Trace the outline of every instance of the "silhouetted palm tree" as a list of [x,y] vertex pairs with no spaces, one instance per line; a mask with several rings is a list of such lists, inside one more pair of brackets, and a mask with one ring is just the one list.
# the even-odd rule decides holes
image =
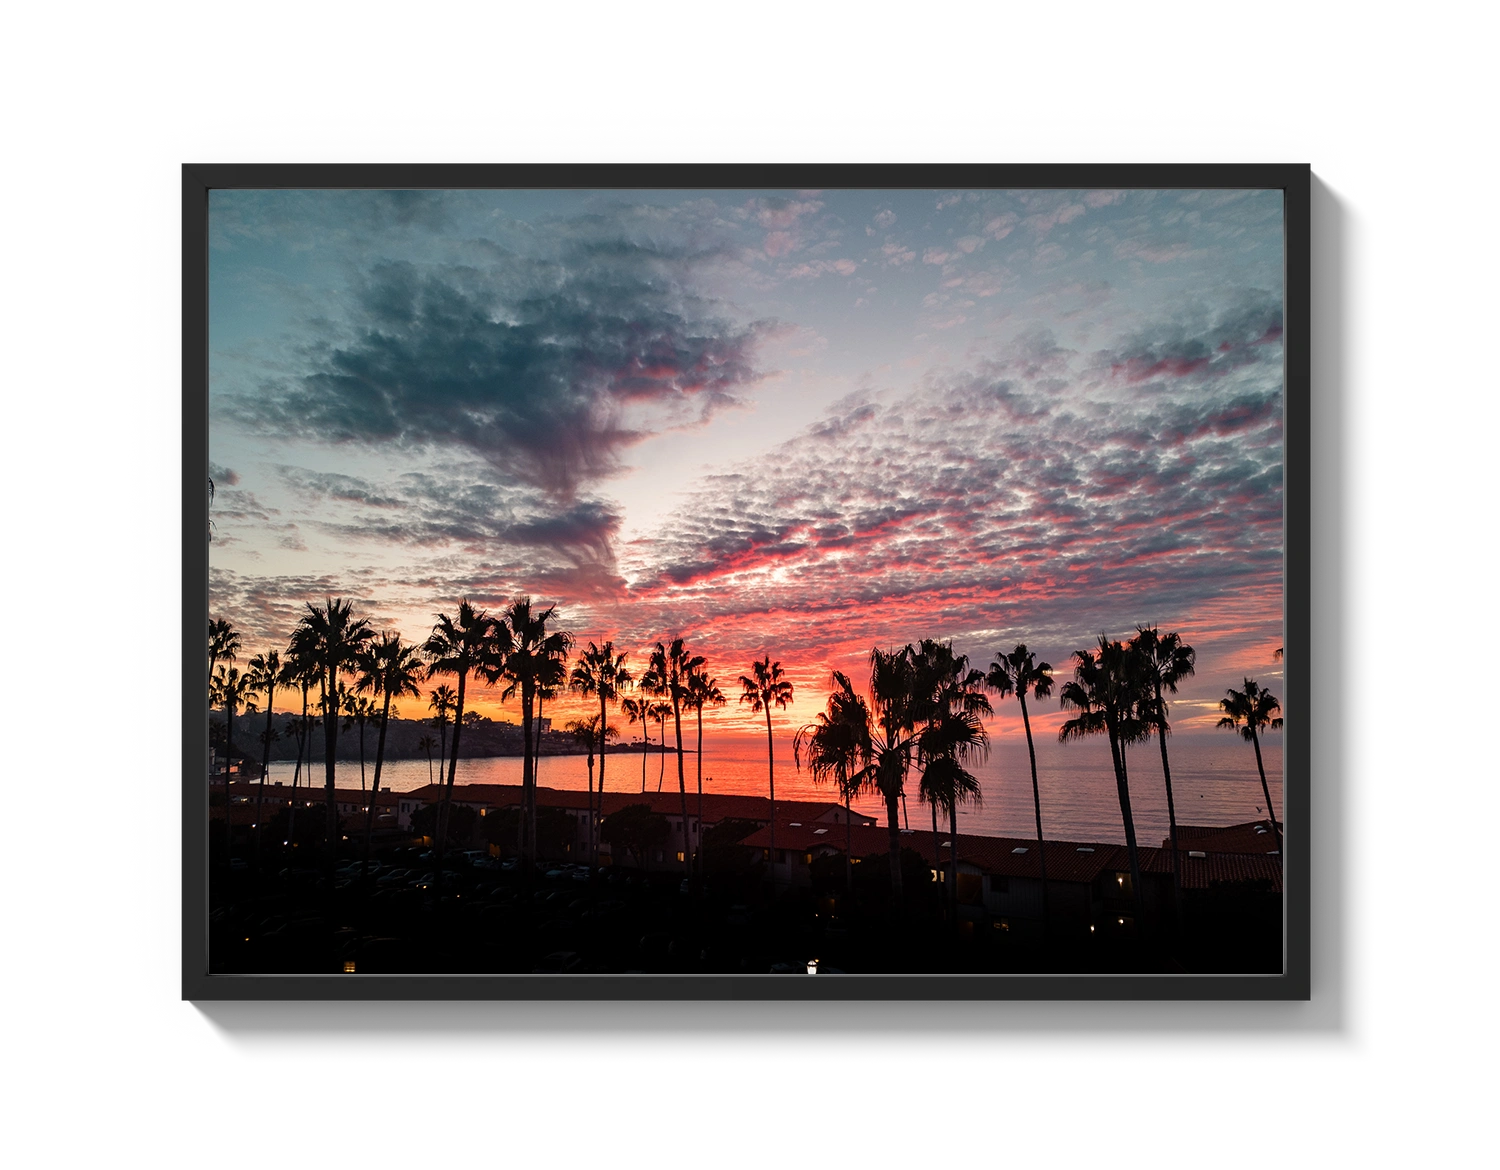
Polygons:
[[870,703],[872,759],[867,767],[869,778],[881,793],[886,805],[892,902],[898,909],[903,905],[904,892],[900,863],[900,809],[904,796],[905,778],[912,759],[916,723],[921,715],[912,647],[908,646],[900,650],[884,651],[873,647],[870,656]]
[[429,760],[429,785],[433,783],[432,749],[437,745],[431,736],[423,734],[419,739],[417,745],[418,750],[425,751]]
[[682,831],[684,848],[682,858],[685,875],[692,880],[694,844],[690,835],[685,783],[681,721],[682,706],[688,701],[691,676],[704,665],[704,658],[689,653],[682,638],[677,637],[668,645],[659,642],[650,656],[648,668],[643,684],[655,693],[665,697],[669,703],[668,710],[674,720]]
[[446,729],[451,721],[457,700],[456,692],[448,684],[441,684],[430,691],[429,702],[429,709],[433,712],[432,725],[439,730],[439,758],[447,767]]
[[957,922],[957,806],[961,803],[979,803],[982,797],[978,781],[964,766],[973,759],[988,754],[988,741],[982,718],[992,712],[989,701],[983,692],[985,677],[982,671],[970,668],[968,657],[954,654],[951,644],[924,639],[915,651],[916,683],[923,723],[917,737],[918,759],[923,769],[920,788],[922,798],[947,811],[950,837],[950,856],[946,883],[950,918]]
[[441,613],[421,650],[428,660],[425,676],[428,681],[441,674],[451,674],[457,677],[457,690],[453,700],[454,743],[435,826],[437,863],[434,870],[440,886],[449,810],[459,754],[466,687],[470,675],[502,668],[505,654],[510,648],[509,631],[482,609],[476,609],[467,598],[460,600],[457,619]]
[[705,706],[723,706],[727,701],[715,679],[708,676],[701,661],[688,675],[686,703],[696,714],[697,731],[696,768],[697,778],[698,846],[695,850],[696,865],[701,875],[701,843],[704,823],[703,818],[703,710]]
[[632,677],[627,667],[627,653],[615,653],[612,641],[607,641],[601,646],[590,643],[575,665],[570,677],[570,687],[581,695],[598,697],[599,715],[596,725],[599,735],[599,800],[597,812],[590,797],[589,839],[591,864],[597,864],[597,823],[602,813],[602,804],[605,787],[605,758],[607,754],[606,738],[609,728],[607,717],[609,704],[618,700],[621,691],[631,685]]
[[1059,697],[1062,708],[1077,710],[1080,714],[1064,723],[1059,733],[1060,743],[1098,733],[1108,736],[1127,846],[1137,921],[1144,927],[1143,901],[1137,844],[1128,785],[1126,746],[1144,739],[1148,728],[1142,716],[1144,681],[1139,657],[1129,652],[1119,641],[1111,641],[1101,634],[1097,651],[1076,650],[1074,678],[1063,685]]
[[794,738],[794,760],[799,770],[805,753],[814,782],[834,780],[845,809],[846,839],[845,860],[846,894],[853,898],[852,820],[852,799],[860,793],[868,779],[873,750],[870,734],[870,712],[863,698],[854,692],[849,677],[835,670],[832,675],[833,689],[824,712],[817,713],[814,723],[804,726]]
[[621,709],[630,724],[639,722],[643,729],[641,781],[641,791],[644,795],[646,789],[646,760],[649,749],[648,721],[650,717],[650,704],[648,700],[631,698],[626,698],[621,701]]
[[1282,835],[1267,783],[1259,740],[1259,731],[1269,728],[1274,730],[1282,728],[1283,720],[1277,713],[1281,709],[1278,701],[1271,692],[1259,686],[1253,679],[1245,678],[1243,691],[1228,689],[1226,697],[1219,702],[1224,714],[1216,726],[1237,731],[1254,746],[1256,761],[1269,819],[1275,836],[1278,853],[1282,850]]
[[561,675],[559,663],[564,662],[572,637],[563,631],[548,631],[547,627],[555,615],[555,607],[537,610],[529,597],[521,596],[514,599],[507,609],[501,624],[509,631],[509,642],[503,660],[485,671],[486,678],[493,684],[506,680],[502,701],[519,694],[522,707],[523,746],[522,820],[524,866],[529,881],[536,858],[533,720],[538,687]]
[[773,705],[785,710],[794,697],[793,684],[785,678],[780,662],[772,662],[768,654],[763,659],[752,663],[750,674],[740,676],[741,693],[740,702],[749,706],[753,713],[765,713],[768,742],[768,779],[770,806],[770,863],[768,870],[772,876],[773,888],[776,861],[775,836],[774,749],[771,709]]
[[[211,692],[213,687],[216,668],[220,662],[231,664],[236,662],[241,643],[240,635],[226,619],[214,619],[209,621],[208,634],[208,650],[209,660],[208,681]],[[210,741],[210,776],[214,771],[214,751]],[[211,693],[209,700],[210,710],[217,704]]]
[[357,683],[354,689],[347,689],[342,693],[341,708],[345,718],[343,730],[357,730],[359,738],[359,754],[361,770],[361,792],[366,790],[365,728],[368,721],[375,714],[372,705],[360,692],[361,684]]
[[320,673],[311,636],[308,631],[300,626],[293,631],[287,650],[285,666],[286,684],[297,687],[301,693],[301,716],[294,722],[298,744],[297,764],[294,773],[289,810],[288,832],[283,846],[290,847],[294,839],[297,788],[302,770],[305,751],[311,787],[311,730],[320,722],[309,715],[309,694]]
[[272,741],[276,738],[273,725],[274,691],[284,680],[285,668],[277,650],[272,650],[252,657],[248,663],[250,684],[255,691],[265,696],[266,724],[262,733],[263,751],[262,768],[257,790],[255,826],[255,865],[259,869],[261,852],[261,834],[260,827],[263,821],[263,799]]
[[1166,742],[1170,730],[1165,692],[1176,693],[1179,681],[1194,674],[1195,652],[1176,632],[1162,634],[1153,626],[1139,626],[1136,637],[1129,641],[1128,650],[1138,655],[1148,689],[1149,705],[1144,709],[1145,723],[1156,732],[1160,750],[1169,818],[1169,834],[1172,857],[1175,908],[1180,921],[1182,895],[1179,847],[1175,814],[1175,804]]
[[[368,803],[362,881],[367,875],[375,820],[378,804],[388,724],[394,701],[405,696],[419,698],[421,693],[417,683],[423,667],[417,647],[403,642],[398,633],[386,632],[380,636],[379,641],[365,648],[358,657],[359,686],[381,699],[374,776]],[[428,738],[430,763],[430,736]]]
[[248,675],[243,676],[235,666],[220,666],[215,676],[211,693],[212,699],[224,707],[226,720],[226,761],[224,789],[225,793],[225,851],[226,864],[231,854],[232,846],[231,796],[230,785],[234,750],[233,735],[235,713],[241,705],[246,705],[247,713],[254,709],[248,703],[254,692]]
[[353,617],[351,601],[328,598],[324,607],[318,608],[309,603],[300,624],[311,644],[314,658],[319,667],[325,741],[325,797],[327,821],[327,839],[326,862],[330,876],[339,841],[336,790],[336,747],[338,724],[338,700],[341,676],[353,668],[355,655],[373,635],[367,620]]
[[1036,759],[1027,703],[1028,692],[1040,701],[1050,696],[1053,684],[1051,664],[1045,662],[1037,663],[1034,656],[1024,644],[1018,644],[1010,654],[996,654],[986,677],[986,684],[1002,698],[1009,694],[1015,694],[1020,703],[1029,754],[1042,888],[1043,937],[1050,935],[1050,914],[1045,843],[1041,813]]

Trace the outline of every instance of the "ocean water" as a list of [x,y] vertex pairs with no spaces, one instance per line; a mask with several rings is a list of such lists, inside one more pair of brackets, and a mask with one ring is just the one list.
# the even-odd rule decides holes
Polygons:
[[[1038,775],[1044,831],[1049,838],[1123,843],[1124,835],[1107,739],[1065,743],[1037,737]],[[1252,746],[1234,734],[1203,732],[1170,736],[1168,746],[1178,824],[1227,825],[1266,815]],[[960,832],[1026,837],[1036,835],[1028,755],[1022,735],[1007,735],[993,740],[988,760],[970,766],[981,785],[981,804],[959,808]],[[766,739],[759,736],[705,736],[703,766],[704,792],[764,795],[767,789]],[[1158,744],[1154,741],[1129,749],[1130,803],[1141,845],[1159,845],[1168,832],[1167,806]],[[814,784],[808,772],[795,769],[790,736],[774,741],[777,798],[811,800],[836,800],[832,786]],[[518,756],[459,760],[457,783],[520,784],[523,762]],[[588,786],[587,756],[542,756],[537,781],[546,787],[584,789]],[[605,783],[610,792],[640,792],[642,785],[641,754],[610,752]],[[388,761],[380,782],[394,791],[409,791],[430,782],[427,759]],[[1261,746],[1276,816],[1283,817],[1281,733],[1270,733]],[[676,755],[668,751],[663,771],[661,752],[654,748],[645,761],[646,787],[676,790]],[[931,811],[916,798],[916,774],[909,776],[906,815],[913,828],[931,828]],[[340,761],[336,775],[339,787],[360,788],[360,763]],[[876,796],[855,801],[856,810],[884,819],[884,803]],[[295,767],[290,763],[273,764],[268,780],[290,785]],[[688,792],[696,792],[696,756],[683,756]],[[365,767],[365,784],[374,781],[372,761]],[[322,784],[322,760],[315,767],[314,784]],[[430,773],[435,780],[441,773],[435,759]]]

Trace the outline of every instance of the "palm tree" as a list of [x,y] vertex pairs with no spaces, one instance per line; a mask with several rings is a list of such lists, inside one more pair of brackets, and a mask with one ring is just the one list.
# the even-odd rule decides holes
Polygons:
[[446,768],[447,757],[446,738],[446,729],[449,723],[457,701],[456,692],[448,684],[441,684],[431,690],[429,700],[429,709],[434,712],[432,725],[440,731],[439,746],[439,758]]
[[[423,668],[417,647],[404,642],[396,632],[385,632],[375,644],[366,648],[357,659],[359,687],[381,697],[376,755],[373,781],[368,803],[362,882],[367,874],[379,796],[388,723],[392,709],[393,701],[405,696],[419,698],[421,693],[417,683]],[[427,737],[430,767],[431,737]]]
[[1195,652],[1176,632],[1162,634],[1153,626],[1138,626],[1136,637],[1130,640],[1127,648],[1138,656],[1149,691],[1149,705],[1145,711],[1145,721],[1156,734],[1160,749],[1169,818],[1169,833],[1173,868],[1174,904],[1180,921],[1182,896],[1179,849],[1173,792],[1167,748],[1167,738],[1170,733],[1165,692],[1176,693],[1179,681],[1194,674]]
[[300,624],[318,665],[325,737],[325,794],[327,821],[326,863],[331,873],[339,838],[335,779],[338,720],[338,699],[341,676],[352,669],[356,654],[373,635],[367,619],[353,617],[351,601],[329,598],[321,609],[308,602]]
[[1237,731],[1254,746],[1256,761],[1267,810],[1279,853],[1282,849],[1282,837],[1266,778],[1259,741],[1259,732],[1267,728],[1275,730],[1283,727],[1283,719],[1277,714],[1281,709],[1278,700],[1267,690],[1261,687],[1253,680],[1245,678],[1243,691],[1228,689],[1226,697],[1219,702],[1224,714],[1216,726]]
[[421,651],[428,659],[425,676],[428,681],[441,674],[451,674],[457,676],[457,690],[453,700],[454,748],[447,762],[448,772],[435,826],[437,862],[435,868],[440,889],[443,856],[445,849],[448,812],[456,776],[467,682],[470,675],[493,669],[503,664],[505,652],[509,649],[508,631],[485,611],[474,607],[467,598],[460,600],[457,619],[441,612]]
[[668,646],[658,642],[651,655],[643,686],[669,700],[667,711],[674,719],[681,816],[684,849],[682,858],[686,877],[692,880],[694,846],[690,836],[685,781],[681,721],[682,708],[689,700],[691,677],[704,666],[704,659],[687,651],[683,638],[677,637]]
[[847,896],[853,896],[852,821],[852,800],[861,790],[868,778],[873,749],[870,733],[870,711],[863,698],[854,692],[850,679],[843,672],[833,671],[832,678],[834,689],[829,698],[826,711],[817,713],[814,723],[804,726],[794,738],[794,762],[800,770],[804,751],[815,783],[834,780],[845,808],[846,838],[845,863]]
[[601,647],[591,641],[574,666],[569,682],[571,689],[583,696],[596,696],[599,702],[599,716],[596,724],[599,736],[599,803],[597,815],[590,797],[589,841],[591,864],[597,864],[597,819],[602,813],[602,804],[605,787],[605,768],[608,704],[619,699],[621,691],[631,685],[632,677],[627,667],[627,653],[615,653],[612,641],[606,641]]
[[233,724],[236,711],[243,703],[248,715],[254,708],[250,701],[255,689],[250,684],[250,676],[241,674],[236,666],[220,666],[214,679],[210,698],[224,707],[226,719],[226,762],[224,788],[225,796],[225,856],[227,864],[232,848],[231,796],[230,786],[233,757]]
[[775,838],[774,749],[771,711],[772,705],[785,709],[793,699],[793,684],[786,679],[779,661],[773,662],[767,654],[763,659],[752,663],[750,675],[741,675],[739,680],[742,690],[739,701],[751,708],[752,713],[765,712],[768,742],[768,777],[770,808],[770,864],[768,868],[772,876],[773,890],[776,859]]
[[650,715],[658,721],[661,747],[659,769],[658,787],[657,792],[661,791],[664,779],[665,759],[667,751],[664,728],[666,718],[673,712],[670,704],[664,701],[657,701],[651,705]]
[[304,748],[307,752],[308,768],[310,774],[311,729],[319,724],[309,713],[309,693],[319,674],[312,641],[307,631],[299,627],[294,630],[287,649],[284,669],[286,685],[298,687],[301,692],[301,715],[295,722],[298,744],[297,761],[293,779],[287,836],[283,846],[290,846],[294,838],[296,803],[296,791],[303,766]]
[[870,656],[870,702],[872,758],[867,768],[869,778],[882,794],[886,804],[891,888],[893,905],[902,907],[904,894],[900,862],[900,830],[899,809],[904,798],[905,777],[910,766],[914,745],[915,726],[921,716],[913,650],[909,645],[901,650],[884,651],[873,647]]
[[359,736],[359,744],[361,775],[361,792],[366,790],[365,743],[364,735],[367,721],[373,717],[374,711],[372,704],[359,692],[363,685],[357,682],[354,689],[342,691],[341,709],[345,717],[343,730],[357,729]]
[[1053,685],[1051,664],[1045,662],[1037,663],[1034,656],[1024,644],[1018,644],[1009,655],[997,653],[986,676],[986,685],[1002,698],[1009,694],[1015,694],[1020,704],[1029,753],[1042,889],[1043,937],[1050,935],[1050,916],[1046,862],[1046,852],[1041,813],[1036,759],[1027,703],[1028,692],[1040,702],[1050,696]]
[[[554,647],[553,651],[542,659],[537,675],[536,696],[537,745],[533,767],[533,788],[538,787],[543,729],[545,725],[543,718],[544,701],[554,699],[567,686],[567,653],[572,644],[572,635],[564,633],[565,643],[559,648]],[[536,814],[533,807],[533,822]]]
[[523,747],[522,821],[524,866],[529,881],[536,855],[533,718],[539,685],[545,686],[559,674],[559,663],[564,660],[572,640],[570,635],[561,631],[548,632],[547,626],[554,618],[555,606],[536,611],[529,597],[519,596],[513,600],[500,624],[508,630],[509,641],[503,659],[484,669],[486,678],[493,684],[505,678],[507,685],[501,696],[502,701],[519,694],[522,707]]
[[432,749],[437,745],[431,736],[424,734],[419,739],[417,745],[418,750],[425,751],[429,760],[429,785],[433,783]]
[[698,664],[688,675],[685,702],[696,714],[697,730],[697,743],[696,758],[699,847],[695,849],[696,864],[701,876],[701,844],[703,825],[703,712],[705,705],[722,706],[728,701],[714,679],[708,676],[700,659]]
[[272,726],[275,689],[284,680],[285,668],[276,649],[251,657],[248,665],[250,684],[255,691],[266,696],[266,725],[261,737],[264,744],[262,766],[257,792],[255,826],[255,858],[257,870],[260,864],[261,824],[263,820],[263,798],[272,742],[276,737]]
[[631,698],[621,699],[621,709],[631,724],[639,722],[643,728],[641,792],[644,794],[646,790],[646,759],[649,747],[648,722],[650,715],[650,704],[648,700]]
[[[216,668],[220,662],[232,664],[236,662],[241,643],[240,635],[226,619],[211,619],[208,628],[209,669],[208,676],[210,691],[213,687]],[[214,751],[210,743],[210,776],[214,770]],[[209,705],[211,710],[216,703],[211,694]]]
[[1080,714],[1064,723],[1059,733],[1060,743],[1094,734],[1108,735],[1129,859],[1137,922],[1144,923],[1144,916],[1138,850],[1129,794],[1126,746],[1144,739],[1149,727],[1142,718],[1145,690],[1140,658],[1130,652],[1118,641],[1111,641],[1101,634],[1097,651],[1076,650],[1074,678],[1063,685],[1058,701],[1064,709],[1076,709]]
[[982,718],[992,712],[989,701],[982,691],[986,679],[982,671],[970,668],[968,657],[954,654],[951,644],[924,639],[916,650],[916,690],[925,720],[917,738],[918,759],[923,769],[919,792],[923,800],[948,812],[950,847],[947,886],[950,919],[957,923],[957,806],[961,803],[980,803],[980,784],[965,766],[971,759],[988,753],[988,741]]

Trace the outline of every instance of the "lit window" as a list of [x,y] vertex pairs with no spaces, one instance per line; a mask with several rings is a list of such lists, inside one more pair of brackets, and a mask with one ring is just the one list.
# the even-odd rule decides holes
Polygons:
[[686,859],[683,851],[678,851],[676,854],[676,859],[678,862],[682,862]]

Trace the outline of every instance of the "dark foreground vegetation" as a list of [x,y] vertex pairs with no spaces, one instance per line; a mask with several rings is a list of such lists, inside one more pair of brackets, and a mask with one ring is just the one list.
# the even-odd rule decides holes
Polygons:
[[1266,898],[1228,893],[1215,899],[1211,911],[1141,938],[1132,931],[1056,932],[1046,945],[1035,930],[945,915],[943,893],[921,858],[906,850],[902,858],[907,898],[893,908],[884,865],[857,866],[853,893],[846,890],[842,859],[815,868],[811,889],[771,891],[759,865],[710,874],[694,894],[680,875],[621,867],[539,866],[527,873],[518,862],[449,854],[438,872],[433,851],[417,843],[382,848],[363,882],[357,850],[342,862],[330,887],[323,865],[272,862],[260,876],[237,860],[230,869],[216,856],[210,924],[211,970],[215,973],[343,973],[369,974],[560,973],[804,974],[815,960],[821,973],[1075,973],[1280,972],[1280,914]]

